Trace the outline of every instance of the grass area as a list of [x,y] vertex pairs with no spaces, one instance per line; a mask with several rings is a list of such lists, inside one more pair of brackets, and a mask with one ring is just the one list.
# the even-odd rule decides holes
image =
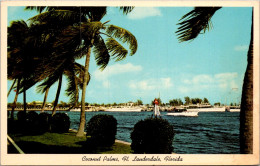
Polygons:
[[[116,142],[112,147],[100,147],[95,150],[96,151],[89,152],[89,150],[86,146],[85,143],[87,138],[85,137],[76,137],[76,133],[72,132],[66,133],[51,133],[47,132],[41,135],[32,135],[12,134],[8,134],[24,152],[24,153],[31,154],[80,154],[84,153],[111,154],[127,154],[131,153],[131,146]],[[10,150],[9,153],[12,153],[12,150]]]
[[130,145],[126,145],[121,143],[117,143],[117,141],[111,148],[103,149],[104,150],[100,149],[99,152],[101,154],[129,154],[131,153],[131,149]]

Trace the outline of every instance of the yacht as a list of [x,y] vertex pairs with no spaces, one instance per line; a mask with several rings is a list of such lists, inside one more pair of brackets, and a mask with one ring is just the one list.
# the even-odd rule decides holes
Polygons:
[[176,109],[172,112],[170,112],[165,115],[172,116],[190,116],[194,117],[198,116],[198,111],[187,111],[187,109]]
[[141,112],[142,110],[142,108],[140,107],[134,107],[128,106],[130,107],[123,106],[119,106],[117,107],[113,107],[105,108],[104,111],[115,112]]

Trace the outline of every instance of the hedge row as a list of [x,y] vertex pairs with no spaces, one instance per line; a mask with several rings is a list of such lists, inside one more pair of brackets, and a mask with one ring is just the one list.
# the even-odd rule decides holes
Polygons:
[[[131,133],[131,137],[132,141],[131,146],[133,153],[144,154],[142,153],[155,154],[161,154],[172,153],[173,150],[172,143],[174,136],[174,132],[173,127],[167,120],[160,118],[154,117],[156,118],[149,118],[140,121],[136,123],[132,132]],[[18,125],[16,125],[21,132],[26,132],[32,134],[40,134],[48,131],[61,133],[69,131],[70,125],[70,119],[67,114],[63,113],[56,113],[53,117],[47,113],[43,113],[37,114],[36,112],[32,111],[25,113],[21,111],[17,115],[18,120],[17,121]],[[87,124],[86,131],[87,129],[87,136],[88,138],[86,143],[87,149],[92,150],[98,147],[110,147],[115,143],[115,139],[117,130],[117,120],[113,116],[104,114],[100,114],[92,117]]]
[[8,126],[8,131],[10,132],[15,131],[23,133],[32,134],[41,134],[48,131],[51,132],[61,133],[68,132],[68,131],[70,127],[70,120],[69,116],[65,113],[56,113],[53,117],[49,114],[44,112],[39,114],[34,111],[31,111],[27,113],[21,111],[17,113],[17,121],[16,121],[9,119]]
[[[153,118],[149,118],[140,121],[136,123],[132,132],[131,135],[132,142],[131,147],[134,153],[143,154],[141,153],[158,154],[165,154],[172,153],[173,149],[172,143],[174,136],[174,131],[173,127],[167,120],[160,118],[155,117]],[[88,148],[94,148],[98,146],[110,146],[114,145],[117,128],[117,121],[114,117],[110,115],[101,114],[93,116],[87,124],[87,136],[89,136],[89,139],[87,139],[87,144]]]

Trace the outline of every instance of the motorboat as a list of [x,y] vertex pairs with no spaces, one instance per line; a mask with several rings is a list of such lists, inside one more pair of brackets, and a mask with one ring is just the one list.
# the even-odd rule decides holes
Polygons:
[[105,108],[104,111],[115,112],[141,112],[142,110],[142,108],[140,107],[128,107],[122,106],[124,107],[113,107]]
[[167,113],[166,115],[171,116],[190,116],[194,117],[198,116],[198,111],[188,111],[185,109],[177,109],[172,112]]

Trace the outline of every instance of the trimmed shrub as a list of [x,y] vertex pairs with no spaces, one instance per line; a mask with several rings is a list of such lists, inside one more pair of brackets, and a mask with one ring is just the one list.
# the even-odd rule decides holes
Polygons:
[[174,136],[174,132],[173,127],[167,120],[160,118],[154,117],[156,118],[148,118],[144,120],[142,120],[136,123],[133,130],[131,134],[132,143],[131,145],[131,149],[135,152],[133,153],[141,154],[145,153],[150,154],[167,154],[172,153],[173,150],[172,143]]
[[26,119],[27,113],[23,111],[19,111],[17,114],[17,120],[20,121],[26,121]]
[[17,127],[17,121],[13,119],[9,118],[8,117],[7,124],[7,128],[8,134],[11,133],[15,132],[17,130],[16,125]]
[[46,132],[50,130],[51,116],[52,115],[45,112],[42,113],[40,113],[39,116],[39,125],[38,129],[40,133],[42,133]]
[[27,126],[28,128],[26,120],[27,114],[27,113],[23,111],[19,111],[17,114],[17,125],[16,127],[17,131],[23,133],[27,131]]
[[37,113],[34,111],[29,111],[26,116],[26,130],[31,133],[34,134],[38,133],[39,122],[38,119],[39,118]]
[[92,117],[87,124],[86,131],[87,129],[87,136],[89,136],[91,137],[87,139],[87,144],[93,146],[98,146],[96,145],[103,146],[112,146],[115,142],[115,138],[117,130],[117,121],[112,115],[100,114]]
[[57,113],[52,117],[51,122],[51,132],[61,133],[68,132],[70,127],[70,120],[69,116],[65,113]]
[[19,111],[17,114],[17,125],[16,127],[17,131],[23,133],[38,134],[39,130],[38,132],[39,123],[38,119],[38,115],[35,111],[31,111],[27,112],[27,113],[23,111]]

